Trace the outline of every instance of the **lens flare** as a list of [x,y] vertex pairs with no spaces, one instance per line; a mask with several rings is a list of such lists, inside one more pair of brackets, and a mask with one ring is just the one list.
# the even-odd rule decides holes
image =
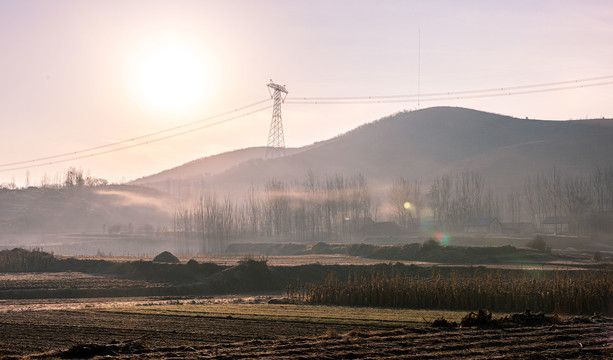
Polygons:
[[449,235],[442,232],[436,232],[434,236],[437,241],[442,245],[447,245],[449,244],[451,239]]

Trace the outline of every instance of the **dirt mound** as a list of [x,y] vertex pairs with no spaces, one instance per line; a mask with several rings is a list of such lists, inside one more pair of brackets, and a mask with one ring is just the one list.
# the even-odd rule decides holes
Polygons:
[[[556,314],[548,316],[542,313],[532,314],[528,309],[522,314],[514,314],[508,317],[501,319],[504,322],[510,322],[513,324],[527,326],[541,326],[546,325],[561,324],[564,320]],[[590,319],[586,317],[583,317],[587,323],[591,323]]]
[[180,261],[176,256],[171,253],[167,251],[164,251],[156,256],[152,261],[154,262],[165,263],[180,263]]
[[498,318],[493,318],[491,312],[488,310],[479,309],[478,312],[471,312],[463,317],[459,325],[455,322],[451,322],[441,317],[430,324],[431,327],[444,328],[462,327],[463,328],[471,327],[486,328],[499,328],[525,326],[541,326],[567,324],[589,324],[596,323],[601,319],[605,318],[597,314],[591,317],[577,316],[571,318],[565,319],[556,314],[548,315],[541,313],[533,314],[528,308],[522,313],[518,313]]
[[435,320],[431,323],[431,327],[442,328],[453,328],[458,326],[457,322],[453,321],[449,321],[443,318],[442,316],[441,318]]
[[480,327],[496,325],[498,320],[492,320],[492,315],[490,311],[486,310],[480,309],[477,313],[471,312],[462,318],[460,323],[460,327],[471,327],[475,326]]
[[278,304],[283,305],[292,304],[296,304],[297,302],[289,298],[285,297],[283,298],[273,298],[268,301],[268,304]]
[[214,291],[221,293],[234,292],[240,293],[241,292],[268,291],[279,289],[279,285],[267,264],[267,260],[264,259],[258,260],[248,257],[240,261],[238,265],[212,275],[208,278],[210,287]]
[[83,359],[101,356],[117,356],[123,354],[137,354],[145,352],[146,348],[143,344],[130,342],[124,343],[120,343],[105,344],[82,344],[76,345],[65,351],[59,351],[56,355],[61,358],[66,359]]

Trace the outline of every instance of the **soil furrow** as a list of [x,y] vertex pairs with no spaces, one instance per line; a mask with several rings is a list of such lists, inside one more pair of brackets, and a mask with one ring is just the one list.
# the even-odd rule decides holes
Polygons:
[[[391,330],[387,328],[325,325],[305,322],[295,323],[265,320],[141,314],[121,314],[82,310],[78,311],[51,311],[4,313],[0,319],[0,356],[23,355],[53,351],[59,357],[61,351],[69,350],[74,352],[87,346],[81,344],[92,344],[105,351],[113,350],[113,357],[120,359],[144,358],[151,359],[173,358],[228,359],[251,358],[274,359],[284,358],[299,359],[349,359],[353,358],[402,359],[428,359],[451,358],[481,359],[552,358],[613,358],[613,322],[532,327],[520,327],[497,329],[464,328],[446,329],[422,328],[417,329],[405,328]],[[143,353],[131,354],[129,347],[117,348],[123,344],[132,344]],[[107,356],[102,352],[91,358]]]

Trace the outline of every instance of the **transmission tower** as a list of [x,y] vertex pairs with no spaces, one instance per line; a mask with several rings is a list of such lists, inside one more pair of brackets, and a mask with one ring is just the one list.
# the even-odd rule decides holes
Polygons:
[[274,101],[272,117],[268,138],[266,154],[265,159],[274,158],[286,155],[285,154],[285,146],[281,110],[281,105],[284,101],[288,93],[285,87],[274,83],[271,78],[270,83],[266,86],[268,86],[271,97]]

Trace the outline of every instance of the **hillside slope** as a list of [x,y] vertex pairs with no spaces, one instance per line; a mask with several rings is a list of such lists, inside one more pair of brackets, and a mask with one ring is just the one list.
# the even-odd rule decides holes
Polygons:
[[[241,163],[234,162],[204,179],[207,186],[226,192],[242,191],[251,185],[261,185],[273,179],[288,181],[302,181],[309,170],[321,177],[336,174],[352,175],[362,173],[373,186],[385,187],[398,176],[410,179],[418,179],[427,185],[435,175],[471,170],[480,172],[488,184],[497,189],[520,188],[526,178],[546,171],[555,166],[564,173],[574,175],[592,171],[596,167],[613,165],[613,120],[545,121],[521,119],[461,108],[438,107],[416,111],[399,113],[362,126],[330,140],[321,142],[280,159],[266,160],[254,157]],[[186,165],[165,173],[167,178],[202,179],[199,173],[189,171]],[[155,186],[155,177],[145,177],[136,182],[141,185]]]
[[132,186],[113,185],[109,186],[74,188],[33,188],[13,190],[0,189],[0,233],[40,233],[101,232],[109,230],[114,226],[121,226],[125,232],[129,226],[134,231],[142,230],[145,226],[171,226],[174,207],[173,198],[154,189]]
[[[140,178],[130,182],[133,185],[143,185],[156,188],[165,191],[170,191],[174,188],[173,183],[179,183],[186,181],[191,183],[198,182],[219,174],[245,162],[264,159],[266,154],[266,147],[249,148],[236,150],[210,156],[194,160],[189,162],[155,174]],[[304,148],[290,148],[285,150],[287,155],[291,155],[304,150]]]

